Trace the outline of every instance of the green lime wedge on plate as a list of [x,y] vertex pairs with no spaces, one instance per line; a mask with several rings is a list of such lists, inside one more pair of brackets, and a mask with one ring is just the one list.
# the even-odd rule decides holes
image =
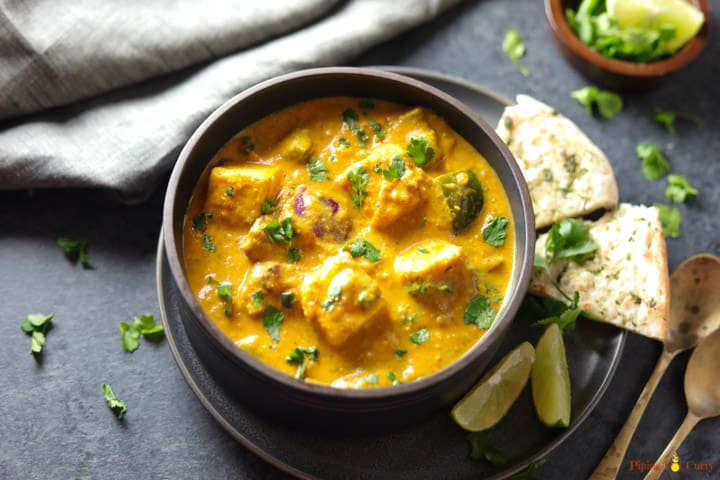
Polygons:
[[661,50],[665,53],[673,53],[698,33],[705,20],[703,12],[687,1],[683,0],[607,0],[607,11],[609,16],[617,21],[619,28],[624,30],[630,28],[659,29],[663,26],[673,26],[676,33],[669,39],[661,40]]
[[531,379],[533,400],[537,414],[542,423],[550,427],[566,427],[570,424],[571,406],[571,389],[565,350],[562,333],[557,323],[551,323],[537,343],[536,352],[536,358],[532,368]]
[[479,383],[462,398],[452,409],[451,416],[460,427],[468,431],[481,431],[491,428],[503,418],[519,395],[528,381],[535,357],[535,350],[529,342],[524,342],[507,354],[481,379]]

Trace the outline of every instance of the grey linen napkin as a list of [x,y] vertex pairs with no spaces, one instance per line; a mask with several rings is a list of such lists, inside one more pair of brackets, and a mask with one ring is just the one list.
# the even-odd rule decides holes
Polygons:
[[209,113],[238,92],[267,78],[290,71],[317,66],[341,64],[367,48],[431,18],[460,0],[290,0],[185,2],[169,0],[129,0],[122,2],[87,0],[43,2],[0,0],[0,189],[91,187],[115,189],[128,201],[143,200],[171,168],[183,143]]

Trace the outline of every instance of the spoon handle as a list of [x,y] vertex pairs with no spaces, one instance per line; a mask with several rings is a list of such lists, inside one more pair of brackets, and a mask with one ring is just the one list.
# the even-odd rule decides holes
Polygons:
[[701,419],[689,411],[685,418],[673,437],[655,463],[653,467],[644,478],[644,480],[657,480],[663,472],[672,468],[671,458],[690,432]]
[[621,430],[616,436],[615,440],[589,478],[589,480],[614,480],[617,476],[628,447],[641,418],[647,406],[652,395],[670,363],[676,354],[664,349],[652,373]]

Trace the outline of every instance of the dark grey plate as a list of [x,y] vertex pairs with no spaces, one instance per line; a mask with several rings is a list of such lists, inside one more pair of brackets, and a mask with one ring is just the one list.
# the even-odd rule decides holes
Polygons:
[[[183,375],[204,406],[228,432],[250,450],[282,470],[301,478],[333,478],[413,480],[448,478],[458,479],[503,478],[523,469],[530,463],[543,457],[565,440],[588,415],[602,396],[613,375],[621,355],[626,334],[615,327],[581,320],[575,331],[565,337],[573,394],[573,416],[570,428],[558,430],[543,427],[536,418],[529,389],[525,390],[504,420],[489,432],[492,442],[500,448],[509,463],[502,469],[470,460],[464,434],[448,416],[448,407],[415,427],[383,434],[322,434],[297,431],[254,413],[228,395],[207,371],[194,352],[180,320],[178,307],[182,300],[170,274],[161,238],[157,258],[157,284],[161,315],[171,351]],[[436,74],[418,70],[393,68],[397,72],[423,80],[451,94],[472,108],[491,124],[496,124],[507,102],[474,85]],[[499,356],[525,339],[535,343],[541,332],[539,328],[516,324],[501,348]]]

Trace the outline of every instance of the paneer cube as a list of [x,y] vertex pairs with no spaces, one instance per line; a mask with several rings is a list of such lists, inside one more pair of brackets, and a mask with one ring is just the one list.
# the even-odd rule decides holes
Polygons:
[[465,257],[461,247],[442,240],[431,240],[414,245],[400,254],[395,260],[394,269],[410,295],[420,302],[437,308],[442,311],[448,311],[460,296],[466,295],[473,290],[472,277],[466,264]]
[[271,260],[280,261],[286,257],[287,247],[276,242],[272,242],[264,230],[275,220],[268,216],[261,216],[255,220],[247,234],[240,241],[239,247],[246,255],[251,262],[258,262]]
[[[429,190],[432,182],[429,176],[409,159],[401,147],[394,144],[383,144],[371,150],[365,159],[354,163],[342,174],[337,178],[336,182],[352,193],[353,186],[348,179],[348,174],[362,168],[369,176],[367,184],[367,195],[362,203],[371,216],[370,223],[374,228],[383,229],[395,224],[399,220],[408,218],[415,214],[419,215],[419,211],[426,203]],[[392,171],[394,162],[396,158],[402,161],[402,175],[395,179],[392,174],[386,176],[382,171]]]
[[359,262],[355,262],[348,253],[344,252],[328,259],[318,269],[306,275],[301,289],[301,302],[304,316],[309,319],[332,346],[339,347],[354,339],[366,344],[374,338],[382,338],[382,332],[388,328],[389,317],[386,302],[382,299],[379,284],[361,268]]
[[267,198],[275,198],[279,192],[281,176],[278,167],[272,167],[256,165],[247,165],[243,166],[221,167],[214,167],[210,173],[205,206],[205,211],[213,214],[213,219],[237,227],[246,227],[250,225],[260,216],[262,203]]
[[279,142],[275,149],[279,157],[284,160],[299,163],[304,163],[309,156],[313,146],[312,140],[308,129],[300,128],[294,130]]
[[237,304],[243,306],[249,315],[255,316],[262,314],[269,304],[280,304],[279,296],[285,292],[292,292],[297,299],[299,293],[298,286],[302,280],[302,276],[296,265],[286,263],[270,262],[261,262],[253,265],[247,274],[240,289]]

